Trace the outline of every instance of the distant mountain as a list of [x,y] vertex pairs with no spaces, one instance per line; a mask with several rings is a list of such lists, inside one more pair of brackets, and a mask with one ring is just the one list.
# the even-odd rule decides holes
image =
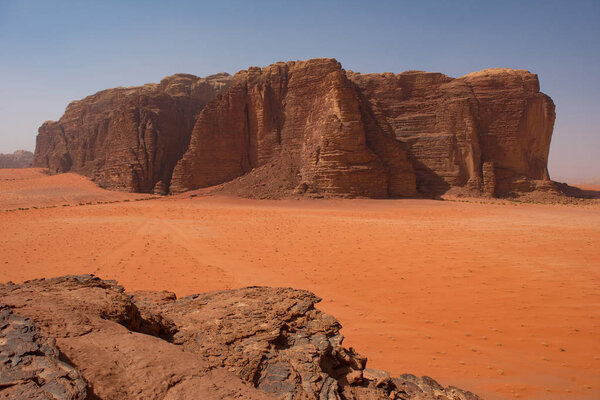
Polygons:
[[0,154],[0,168],[26,168],[31,167],[33,160],[33,153],[29,151],[23,150],[18,150],[11,154]]

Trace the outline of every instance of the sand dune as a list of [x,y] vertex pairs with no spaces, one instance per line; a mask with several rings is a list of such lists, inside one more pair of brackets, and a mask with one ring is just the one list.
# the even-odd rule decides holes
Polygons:
[[[369,365],[396,373],[427,374],[443,382],[471,390],[487,399],[521,398],[536,399],[600,399],[600,205],[574,206],[419,200],[305,200],[261,201],[222,197],[182,196],[135,202],[142,195],[107,192],[76,175],[44,176],[38,171],[14,170],[0,174],[0,209],[30,208],[0,213],[0,280],[20,282],[32,278],[91,272],[105,279],[116,279],[129,290],[172,290],[180,296],[196,292],[253,285],[289,286],[311,290],[324,299],[319,308],[337,317],[345,327],[346,344],[369,356]],[[34,204],[57,205],[66,202],[90,202],[95,205],[33,209]],[[115,204],[94,204],[113,199]]]
[[40,168],[31,168],[27,169],[0,169],[0,210],[28,207],[42,207],[103,201],[119,201],[152,197],[150,195],[135,193],[112,192],[100,188],[88,179],[78,174],[70,173],[55,175],[48,175],[47,170]]

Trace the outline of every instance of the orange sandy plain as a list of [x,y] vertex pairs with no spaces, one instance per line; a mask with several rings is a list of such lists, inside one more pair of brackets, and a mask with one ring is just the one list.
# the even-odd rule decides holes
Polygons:
[[289,286],[311,290],[324,299],[318,307],[337,317],[344,326],[345,344],[368,356],[371,367],[434,377],[442,383],[469,389],[487,399],[519,398],[538,399],[600,399],[600,204],[572,206],[470,201],[466,202],[422,200],[307,200],[263,201],[221,197],[181,196],[139,201],[150,196],[102,191],[86,179],[72,174],[46,176],[39,170],[0,170],[0,210],[23,208],[0,213],[0,281],[21,281],[34,278],[89,273],[118,281],[129,290],[148,289],[175,291],[178,295],[252,285]]

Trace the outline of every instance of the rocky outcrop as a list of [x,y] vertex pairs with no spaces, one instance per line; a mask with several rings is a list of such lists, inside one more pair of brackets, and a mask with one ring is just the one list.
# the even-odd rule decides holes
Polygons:
[[[374,399],[477,400],[477,395],[452,387],[444,387],[428,377],[419,378],[409,374],[394,378],[384,371],[366,368],[366,358],[343,346],[339,322],[313,307],[320,299],[307,291],[284,288],[255,287],[190,296],[177,300],[174,294],[166,292],[136,292],[128,294],[113,281],[103,281],[91,275],[30,281],[20,285],[8,284],[0,285],[0,295],[5,305],[0,313],[2,328],[0,346],[2,387],[17,393],[41,393],[38,398],[81,399],[86,398],[119,399],[196,399],[246,398],[251,399]],[[34,392],[17,392],[26,389]]]
[[40,329],[29,319],[14,314],[10,308],[0,304],[0,399],[45,399],[50,400],[57,399],[80,400],[87,399],[89,394],[87,384],[78,371],[72,366],[60,359],[59,351],[56,347],[53,340],[40,334]]
[[520,192],[534,190],[536,180],[548,181],[547,161],[555,114],[553,101],[540,91],[537,75],[523,70],[489,69],[454,79],[439,73],[412,71],[399,74],[349,74],[367,100],[378,124],[404,145],[415,168],[418,192],[428,195],[440,195],[453,188],[462,188],[473,192],[505,196],[513,191]]
[[[254,67],[238,72],[232,79],[220,76],[202,81],[211,88],[189,115],[198,116],[179,125],[171,119],[163,121],[158,136],[164,141],[146,144],[144,130],[154,131],[158,123],[155,119],[116,118],[119,133],[108,143],[103,142],[93,146],[68,144],[86,141],[95,134],[83,126],[98,126],[98,122],[75,125],[71,120],[84,114],[93,119],[100,115],[98,110],[124,110],[123,102],[110,103],[109,98],[119,98],[119,89],[103,92],[70,106],[61,121],[41,126],[35,164],[62,171],[71,169],[86,174],[105,186],[138,191],[177,192],[223,184],[219,190],[250,197],[281,197],[290,195],[387,197],[438,196],[450,191],[492,196],[504,196],[551,187],[546,165],[555,115],[552,99],[540,92],[537,76],[527,71],[506,69],[488,69],[455,79],[439,73],[412,71],[402,73],[362,74],[347,71],[334,59],[315,59],[306,61],[279,63],[263,68]],[[81,104],[94,103],[97,96],[104,98],[103,105],[86,114],[77,109]],[[99,164],[81,161],[98,158],[93,154],[107,152],[107,144],[117,149],[113,157],[102,156]],[[148,157],[148,149],[167,149],[168,157]],[[179,108],[190,96],[186,90],[177,91]],[[161,103],[152,107],[166,110],[171,107]],[[128,90],[137,93],[147,86]],[[165,110],[159,115],[173,115]]]
[[[372,124],[355,86],[347,77],[340,64],[332,59],[317,59],[307,61],[280,63],[262,69],[257,67],[236,73],[230,90],[214,100],[200,113],[193,131],[189,148],[174,170],[171,191],[181,191],[223,183],[248,173],[259,177],[261,187],[279,186],[282,191],[300,193],[378,197],[392,197],[412,196],[416,194],[412,167],[399,143],[384,134]],[[242,184],[236,191],[244,193],[253,189]]]
[[49,168],[51,172],[76,172],[91,178],[101,186],[111,189],[139,192],[167,192],[173,168],[188,146],[190,135],[198,113],[214,96],[228,88],[231,78],[228,74],[219,74],[203,78],[185,74],[177,74],[165,78],[158,84],[149,84],[137,87],[108,89],[70,104],[58,122],[48,121],[39,128],[33,166]]
[[0,154],[0,168],[27,168],[32,166],[33,160],[33,153],[29,151],[23,150],[18,150],[13,153],[7,154]]
[[[266,400],[270,397],[246,384],[234,375],[222,368],[211,368],[205,360],[161,338],[141,333],[159,330],[161,320],[142,320],[138,309],[121,287],[112,282],[104,281],[88,276],[81,276],[28,282],[22,285],[0,285],[0,297],[16,315],[30,319],[38,326],[43,336],[55,342],[61,358],[73,366],[86,381],[87,399],[205,399],[244,398]],[[22,363],[16,366],[26,372],[30,366]],[[44,376],[42,390],[49,377]],[[0,374],[4,375],[5,363]],[[69,399],[64,396],[58,399]]]

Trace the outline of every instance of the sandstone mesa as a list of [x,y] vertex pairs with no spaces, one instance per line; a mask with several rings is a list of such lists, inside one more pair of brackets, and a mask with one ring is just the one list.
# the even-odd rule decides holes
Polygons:
[[221,190],[244,196],[277,198],[292,195],[369,197],[376,198],[435,197],[452,191],[491,196],[506,196],[538,190],[551,190],[555,187],[548,174],[547,161],[555,114],[553,101],[539,90],[538,76],[525,70],[489,69],[454,79],[440,73],[409,71],[403,73],[361,74],[344,70],[336,60],[324,58],[293,62],[280,62],[264,68],[252,67],[233,76],[223,73],[202,78],[178,73],[159,82],[138,87],[108,89],[70,104],[59,121],[45,123],[39,128],[33,166],[48,168],[53,172],[77,172],[110,189],[139,192],[174,193],[222,184]]

